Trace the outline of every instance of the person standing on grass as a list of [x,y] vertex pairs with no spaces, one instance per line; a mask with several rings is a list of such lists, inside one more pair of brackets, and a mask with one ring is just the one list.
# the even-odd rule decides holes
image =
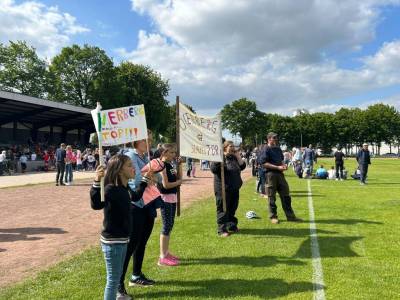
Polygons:
[[57,173],[56,178],[56,186],[61,185],[65,185],[63,182],[63,180],[65,168],[66,150],[65,151],[66,146],[63,142],[60,146],[61,147],[57,149],[55,154],[56,162]]
[[366,183],[366,179],[368,171],[368,168],[371,163],[370,157],[370,153],[368,149],[368,144],[364,143],[362,148],[358,153],[356,158],[359,166],[360,174],[360,185],[365,185]]
[[[96,170],[96,176],[92,187],[90,191],[91,203],[91,207],[96,210],[104,209],[104,213],[103,228],[100,239],[106,265],[107,281],[104,292],[104,300],[108,300],[123,299],[128,300],[133,298],[128,295],[117,295],[118,286],[119,284],[131,231],[132,217],[130,211],[131,202],[135,202],[140,200],[149,180],[151,173],[145,174],[140,183],[134,191],[128,185],[128,180],[134,178],[135,174],[131,160],[127,156],[118,154],[112,157],[109,162],[105,173],[103,166],[98,166]],[[104,202],[101,201],[101,195],[100,180],[104,176]]]
[[223,148],[224,153],[223,157],[224,161],[225,183],[226,205],[226,212],[223,211],[222,187],[221,178],[221,162],[213,162],[210,167],[211,171],[214,175],[214,190],[216,198],[218,234],[222,237],[228,237],[231,232],[239,232],[238,224],[238,220],[235,215],[239,202],[239,191],[242,185],[241,173],[246,167],[246,163],[242,159],[239,151],[236,151],[232,141],[224,141]]
[[278,142],[278,136],[276,133],[270,132],[267,136],[268,145],[261,154],[260,163],[266,168],[267,176],[267,193],[269,201],[269,216],[272,224],[278,224],[279,222],[277,213],[276,198],[276,192],[278,192],[281,199],[283,209],[288,221],[295,222],[302,221],[301,219],[297,218],[292,208],[289,187],[283,172],[287,170],[287,166],[283,162],[284,159],[283,154]]
[[[142,267],[147,243],[153,229],[155,217],[157,216],[156,209],[154,205],[154,201],[145,206],[143,197],[138,201],[131,203],[131,208],[132,228],[123,266],[123,268],[118,289],[119,295],[127,295],[124,283],[125,277],[131,257],[133,260],[133,271],[129,281],[129,286],[140,286],[144,287],[154,285],[155,281],[147,278],[142,272]],[[130,158],[135,172],[135,177],[128,182],[129,186],[133,189],[140,185],[142,177],[141,175],[141,171],[149,162],[146,152],[147,152],[146,140],[141,140],[133,142],[133,148],[129,148],[124,155]]]
[[[173,228],[176,210],[177,196],[177,187],[182,184],[182,179],[177,177],[177,171],[171,163],[176,159],[176,147],[172,144],[165,144],[160,147],[160,158],[164,163],[165,167],[161,174],[162,178],[162,182],[160,186],[161,197],[165,204],[161,208],[162,224],[162,228],[160,236],[160,257],[158,263],[161,266],[175,266],[179,264],[179,258],[171,254],[169,250],[170,234]],[[180,158],[177,159],[178,165],[177,169],[179,168]]]
[[336,180],[343,180],[344,159],[345,155],[340,148],[335,152],[334,156],[335,158]]
[[317,159],[315,150],[313,148],[312,144],[310,144],[307,149],[306,147],[303,154],[303,162],[304,166],[305,166],[309,165],[311,173],[312,175],[313,171],[313,168],[314,162],[317,162]]

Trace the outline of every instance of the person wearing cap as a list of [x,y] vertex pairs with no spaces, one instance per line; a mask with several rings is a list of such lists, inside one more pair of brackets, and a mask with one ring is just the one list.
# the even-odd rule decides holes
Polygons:
[[278,142],[278,136],[276,133],[270,132],[267,137],[268,146],[264,148],[263,152],[261,154],[260,162],[266,170],[267,178],[267,191],[269,202],[269,216],[272,224],[279,224],[277,212],[276,199],[276,192],[278,192],[281,199],[283,209],[285,213],[287,220],[292,222],[301,221],[301,219],[297,218],[291,206],[291,198],[288,184],[283,173],[287,170],[287,165],[283,163],[284,157]]
[[364,143],[362,149],[360,149],[358,153],[356,158],[359,166],[360,173],[360,183],[361,185],[365,185],[366,183],[366,179],[368,171],[368,167],[371,163],[370,158],[370,153],[368,149],[368,144],[366,143]]

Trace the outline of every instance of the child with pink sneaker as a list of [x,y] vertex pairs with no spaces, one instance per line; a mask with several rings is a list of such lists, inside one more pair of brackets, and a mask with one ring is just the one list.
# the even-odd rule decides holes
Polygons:
[[[176,209],[177,195],[177,187],[182,184],[182,179],[178,178],[176,169],[174,167],[171,162],[176,159],[176,146],[172,144],[164,144],[160,150],[161,155],[160,159],[164,162],[165,168],[161,173],[162,179],[162,185],[160,185],[161,198],[163,199],[164,203],[163,207],[161,207],[162,223],[163,224],[160,236],[160,257],[158,263],[159,266],[177,266],[179,263],[179,258],[171,254],[169,251],[170,234],[172,230],[174,223]],[[180,163],[180,159],[178,159],[178,164]]]

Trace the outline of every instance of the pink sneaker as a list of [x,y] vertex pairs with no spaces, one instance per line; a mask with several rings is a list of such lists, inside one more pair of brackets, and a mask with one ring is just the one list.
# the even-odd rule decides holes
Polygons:
[[175,266],[179,265],[179,262],[178,262],[167,257],[163,258],[159,258],[158,263],[159,266]]
[[178,257],[173,255],[170,253],[168,253],[167,258],[168,258],[175,261],[179,262],[179,258]]

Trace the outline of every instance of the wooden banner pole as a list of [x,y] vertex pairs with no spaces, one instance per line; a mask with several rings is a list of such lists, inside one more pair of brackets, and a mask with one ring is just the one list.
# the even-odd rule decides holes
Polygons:
[[[176,96],[176,137],[177,153],[177,157],[180,157],[180,135],[179,116],[179,105],[180,99],[179,101],[179,96]],[[180,216],[180,209],[181,199],[180,186],[178,186],[177,189],[177,208],[176,212],[178,217]],[[182,173],[182,163],[180,163],[177,167],[178,178],[182,178],[183,174]]]
[[[100,102],[97,102],[96,111],[97,115],[98,127],[98,137],[99,157],[99,164],[102,166],[104,166],[103,147],[102,146],[102,137],[101,133],[102,131],[101,112],[102,107],[101,106]],[[104,177],[102,177],[101,180],[100,184],[101,188],[101,201],[104,202]]]

